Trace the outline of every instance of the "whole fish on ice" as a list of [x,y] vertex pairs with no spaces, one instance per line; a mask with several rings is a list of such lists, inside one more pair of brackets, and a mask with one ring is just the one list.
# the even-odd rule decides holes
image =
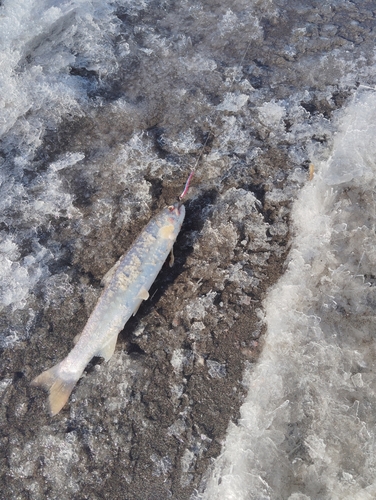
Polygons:
[[[95,356],[103,357],[106,361],[110,359],[114,352],[118,335],[130,317],[136,313],[142,301],[149,297],[148,291],[158,274],[163,264],[171,251],[181,227],[185,214],[185,208],[180,201],[164,209],[149,222],[128,251],[103,278],[105,288],[75,345],[66,358],[56,365],[42,373],[33,380],[32,384],[49,389],[49,405],[51,415],[56,415],[66,403],[74,387],[90,360]],[[187,191],[192,173],[180,198],[184,196]]]

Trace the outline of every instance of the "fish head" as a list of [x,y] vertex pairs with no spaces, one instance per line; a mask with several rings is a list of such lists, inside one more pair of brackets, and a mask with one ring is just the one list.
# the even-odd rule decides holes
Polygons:
[[183,222],[185,215],[185,209],[184,205],[180,202],[176,202],[165,209],[168,220],[168,222],[176,227],[180,228]]

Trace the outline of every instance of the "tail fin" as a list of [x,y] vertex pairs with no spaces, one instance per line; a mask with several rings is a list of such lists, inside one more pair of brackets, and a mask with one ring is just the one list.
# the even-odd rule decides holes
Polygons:
[[57,415],[66,403],[73,389],[81,375],[81,374],[74,373],[70,374],[62,371],[62,362],[43,372],[33,380],[31,384],[34,386],[40,386],[49,390],[49,407],[51,416]]

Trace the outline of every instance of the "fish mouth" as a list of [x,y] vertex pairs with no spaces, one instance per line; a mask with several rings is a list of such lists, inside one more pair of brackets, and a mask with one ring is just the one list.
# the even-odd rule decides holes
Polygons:
[[179,201],[172,205],[168,206],[168,210],[172,213],[176,215],[178,217],[180,216],[182,211],[181,208],[183,206],[183,202]]

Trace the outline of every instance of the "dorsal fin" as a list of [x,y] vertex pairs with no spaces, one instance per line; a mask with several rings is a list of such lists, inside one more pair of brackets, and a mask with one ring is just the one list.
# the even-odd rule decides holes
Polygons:
[[119,258],[119,259],[106,273],[103,277],[101,281],[101,285],[103,286],[107,286],[111,280],[116,271],[120,264],[121,258]]

